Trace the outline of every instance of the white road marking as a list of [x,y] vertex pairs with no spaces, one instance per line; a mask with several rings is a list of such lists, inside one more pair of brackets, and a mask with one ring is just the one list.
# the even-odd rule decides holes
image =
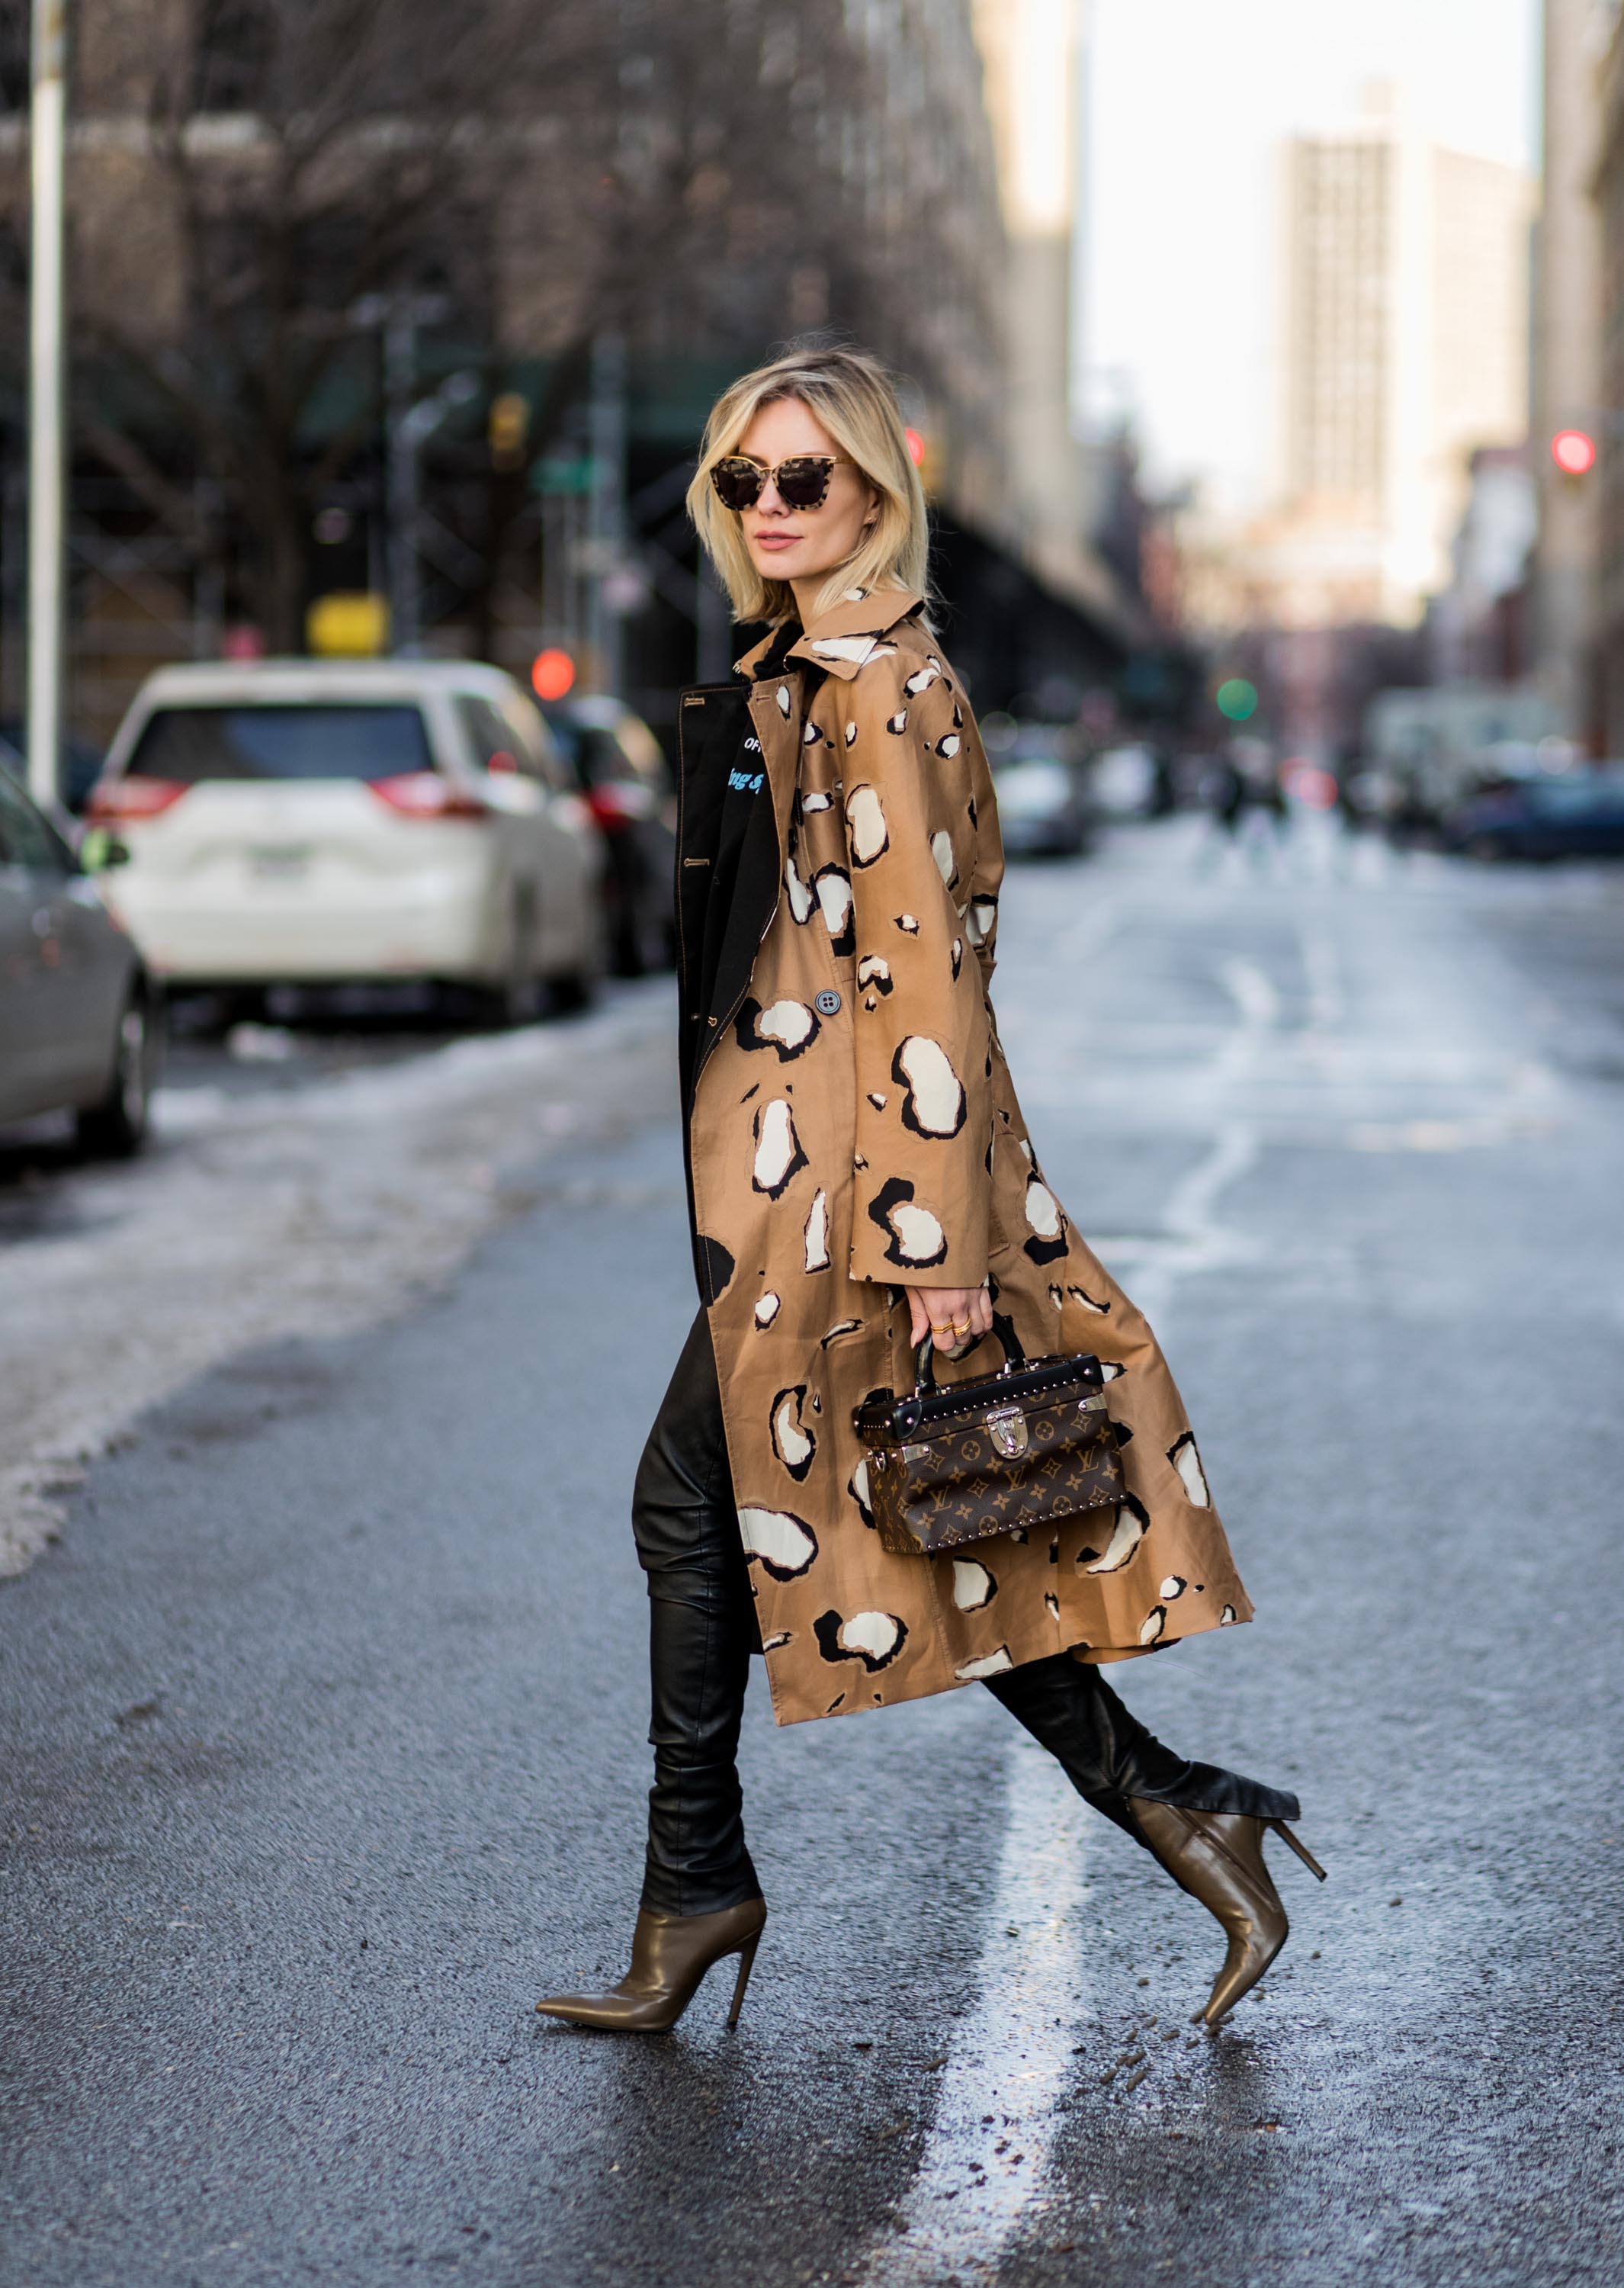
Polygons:
[[[1428,1150],[1497,1142],[1558,1117],[1566,1092],[1549,1069],[1509,1046],[1501,1008],[1529,989],[1509,966],[1488,999],[1468,989],[1493,956],[1477,943],[1469,965],[1434,918],[1433,892],[1461,893],[1455,875],[1381,863],[1374,884],[1320,880],[1256,884],[1248,894],[1295,934],[1308,1003],[1300,1013],[1256,961],[1233,955],[1216,969],[1240,1021],[1215,1036],[1177,989],[1124,997],[1137,964],[1179,946],[1193,904],[1224,926],[1234,917],[1234,894],[1203,886],[1190,869],[1200,841],[1176,838],[1115,836],[1111,895],[1078,912],[1079,877],[1026,875],[1007,904],[1002,938],[1006,1038],[1014,1073],[1042,1147],[1049,1116],[1105,1146],[1116,1135],[1200,1139],[1205,1148],[1174,1187],[1152,1233],[1118,1240],[1086,1234],[1109,1265],[1126,1261],[1133,1299],[1162,1330],[1180,1282],[1192,1272],[1259,1259],[1259,1241],[1222,1222],[1218,1204],[1268,1149]],[[1090,1815],[1054,1763],[1022,1735],[1007,1749],[1008,1809],[974,2009],[957,2023],[939,2081],[937,2111],[900,2226],[871,2249],[868,2276],[883,2288],[924,2288],[963,2272],[984,2276],[1041,2220],[1075,2025],[1092,1999],[1089,1938],[1098,1917],[1085,1875]],[[1128,960],[1105,941],[1121,931],[1134,941]]]
[[987,2267],[1042,2212],[1035,2195],[1059,2121],[1055,2104],[1069,2075],[1071,2045],[1055,2030],[1075,2023],[1090,2000],[1087,1949],[1078,1931],[1090,1888],[1084,1877],[1088,1812],[1051,1756],[1023,1736],[1010,1749],[1005,1832],[991,1900],[978,2002],[956,2027],[941,2080],[939,2109],[901,2229],[869,2256],[869,2276],[884,2288],[932,2288],[970,2259]]
[[[989,2270],[1014,2240],[1033,2231],[1046,2208],[1042,2173],[1058,2127],[1058,2102],[1068,2077],[1073,2029],[1091,1998],[1086,1937],[1073,1924],[1090,1892],[1084,1877],[1089,1814],[1056,1761],[1024,1736],[1009,1746],[1006,1822],[975,2007],[956,2027],[941,2074],[938,2110],[899,2234],[874,2252],[874,2277],[890,2288],[927,2288],[969,2262]],[[1160,1245],[1135,1274],[1135,1300],[1153,1322],[1164,1313],[1181,1276],[1252,1252],[1215,1219],[1218,1196],[1253,1164],[1257,1145],[1252,1129],[1238,1121],[1221,1127],[1206,1155],[1174,1188],[1160,1221],[1172,1243]],[[1232,1068],[1253,1053],[1261,1034],[1279,1021],[1279,999],[1256,969],[1235,963],[1232,988],[1243,1013],[1241,1050],[1228,1039],[1218,1053]]]
[[1215,1210],[1219,1195],[1252,1166],[1257,1153],[1256,1135],[1248,1123],[1232,1122],[1220,1128],[1205,1156],[1176,1186],[1159,1220],[1166,1238],[1143,1243],[1134,1278],[1133,1301],[1153,1326],[1165,1315],[1178,1281],[1196,1270],[1211,1270],[1240,1261],[1256,1262],[1259,1253],[1255,1243],[1218,1222]]
[[1342,989],[1341,965],[1335,939],[1328,930],[1311,920],[1303,920],[1299,932],[1303,958],[1310,992],[1309,1028],[1319,1034],[1335,1031],[1344,1020],[1344,1000]]

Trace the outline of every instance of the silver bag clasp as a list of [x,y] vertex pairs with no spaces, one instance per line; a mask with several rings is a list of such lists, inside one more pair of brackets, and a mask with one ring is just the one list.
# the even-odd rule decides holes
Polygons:
[[986,1426],[999,1452],[1009,1459],[1018,1457],[1027,1450],[1028,1434],[1026,1418],[1017,1406],[990,1411],[985,1418]]

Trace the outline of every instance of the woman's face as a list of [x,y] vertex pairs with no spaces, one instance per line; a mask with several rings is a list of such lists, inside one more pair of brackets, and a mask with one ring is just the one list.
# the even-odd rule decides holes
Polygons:
[[786,397],[760,409],[735,449],[769,469],[793,457],[836,456],[828,497],[817,510],[792,510],[783,503],[773,482],[767,481],[755,506],[740,512],[742,531],[754,567],[763,578],[794,584],[804,614],[828,575],[854,556],[878,504],[875,491],[853,464],[839,456],[839,449],[804,401]]

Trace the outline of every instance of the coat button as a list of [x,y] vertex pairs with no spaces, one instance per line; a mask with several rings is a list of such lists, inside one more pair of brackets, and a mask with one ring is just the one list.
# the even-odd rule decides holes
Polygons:
[[823,989],[815,996],[814,1007],[820,1015],[831,1016],[838,1013],[842,1005],[842,997],[838,991],[831,989]]

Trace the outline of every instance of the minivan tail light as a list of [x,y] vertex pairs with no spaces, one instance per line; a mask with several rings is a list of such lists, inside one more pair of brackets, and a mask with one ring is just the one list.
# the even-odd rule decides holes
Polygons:
[[613,831],[650,814],[654,806],[651,791],[640,783],[615,781],[592,788],[586,798],[592,814],[600,827]]
[[405,816],[437,820],[484,818],[491,815],[487,805],[433,771],[404,774],[368,782],[370,791],[395,812]]
[[121,823],[154,817],[170,807],[188,791],[187,783],[131,775],[101,783],[92,789],[85,805],[85,816],[89,822],[100,824]]

